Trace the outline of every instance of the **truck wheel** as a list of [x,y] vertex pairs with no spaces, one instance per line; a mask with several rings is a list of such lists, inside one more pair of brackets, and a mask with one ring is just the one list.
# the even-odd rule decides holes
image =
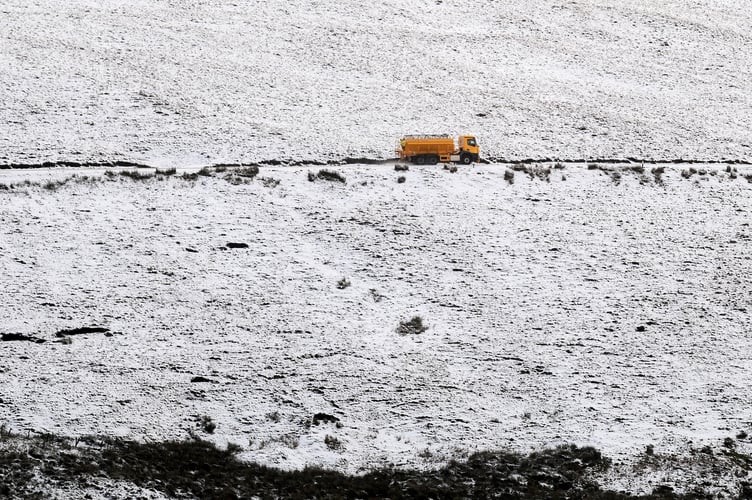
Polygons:
[[469,154],[463,154],[460,159],[461,163],[467,165],[469,165],[471,162],[472,164],[472,156]]
[[435,165],[439,162],[439,157],[435,155],[432,155],[428,157],[428,161],[427,163]]
[[416,159],[415,163],[419,164],[417,165],[422,165],[426,163],[426,158],[424,155],[420,155],[416,157]]

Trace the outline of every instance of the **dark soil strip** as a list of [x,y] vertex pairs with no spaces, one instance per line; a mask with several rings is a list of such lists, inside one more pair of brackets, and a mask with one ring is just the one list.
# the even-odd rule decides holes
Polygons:
[[[517,159],[491,156],[480,159],[480,162],[486,164],[531,164],[550,163],[573,164],[593,163],[612,164],[620,164],[639,163],[655,165],[667,164],[707,164],[730,165],[752,165],[752,161],[739,159],[704,160],[698,159],[641,159],[632,157],[620,158],[590,158],[568,159],[543,157],[545,158],[529,158]],[[248,163],[219,163],[208,166],[209,168],[224,167],[281,166],[323,166],[361,164],[372,165],[387,164],[398,160],[398,158],[388,158],[384,159],[360,157],[347,157],[340,160],[319,161],[315,160],[278,160],[274,159]],[[101,168],[108,167],[115,168],[124,167],[153,168],[148,165],[127,161],[101,162],[88,162],[61,161],[57,162],[0,164],[0,169],[29,169],[62,167],[75,168]]]
[[86,162],[64,161],[56,162],[30,163],[26,164],[22,163],[0,164],[0,169],[26,169],[49,168],[57,168],[61,167],[74,168],[92,168],[113,167],[111,168],[127,167],[152,168],[147,165],[126,161],[102,162]]
[[618,164],[641,163],[653,165],[670,164],[707,164],[740,165],[752,165],[752,161],[735,159],[708,160],[690,159],[641,159],[632,157],[622,158],[612,158],[572,159],[538,158],[512,159],[500,157],[486,157],[481,160],[482,163],[521,164],[529,164],[550,163],[573,164],[599,163],[608,164]]
[[35,337],[17,333],[2,333],[0,336],[0,341],[26,341],[34,343],[45,343],[47,340]]
[[66,336],[86,334],[97,333],[105,333],[109,332],[109,328],[97,327],[79,327],[81,328],[65,329],[61,330],[56,333],[56,337],[60,338]]

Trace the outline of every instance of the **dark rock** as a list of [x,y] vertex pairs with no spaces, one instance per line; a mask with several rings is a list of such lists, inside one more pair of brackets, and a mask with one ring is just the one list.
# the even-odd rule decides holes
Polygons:
[[215,381],[211,379],[201,376],[194,376],[191,380],[192,383],[215,383]]
[[0,335],[0,341],[27,341],[35,343],[44,343],[47,341],[44,339],[38,338],[17,333],[4,333]]
[[230,242],[226,244],[227,248],[236,249],[245,248],[249,248],[249,245],[246,243],[242,243]]
[[79,327],[81,328],[65,329],[61,330],[56,333],[56,337],[60,338],[65,336],[86,334],[97,333],[105,333],[109,332],[109,328],[99,327]]
[[340,421],[337,417],[324,413],[316,413],[313,417],[312,421],[312,425],[318,425],[322,423],[332,423],[336,424]]
[[637,326],[636,329],[637,332],[644,332],[646,331],[646,327],[643,325],[639,325],[641,326]]

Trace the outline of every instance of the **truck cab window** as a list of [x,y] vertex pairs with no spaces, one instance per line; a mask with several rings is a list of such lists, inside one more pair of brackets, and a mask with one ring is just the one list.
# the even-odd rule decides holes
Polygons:
[[470,138],[468,139],[467,140],[467,144],[470,146],[476,146],[476,142],[474,138]]

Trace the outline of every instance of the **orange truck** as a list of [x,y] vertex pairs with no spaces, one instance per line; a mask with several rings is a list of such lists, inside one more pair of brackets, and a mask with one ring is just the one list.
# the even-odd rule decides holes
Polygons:
[[479,160],[479,147],[474,136],[460,136],[456,145],[453,138],[448,135],[410,135],[403,137],[400,141],[400,147],[397,151],[400,160],[420,164],[435,164],[439,162],[459,162],[466,165]]

